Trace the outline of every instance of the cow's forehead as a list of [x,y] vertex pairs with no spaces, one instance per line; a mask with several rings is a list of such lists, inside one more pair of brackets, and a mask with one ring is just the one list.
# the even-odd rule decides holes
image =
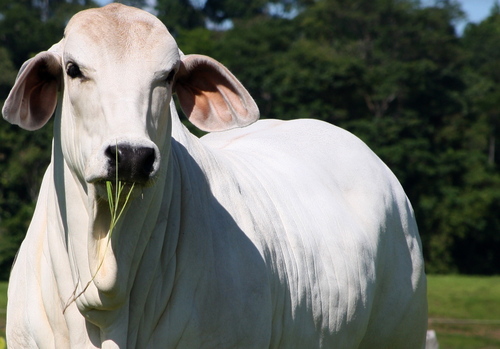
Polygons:
[[[178,56],[177,44],[164,25],[154,16],[144,11],[119,4],[112,4],[102,8],[85,10],[72,17],[65,30],[65,38],[66,46],[73,49],[76,47],[90,55],[107,55],[111,54],[117,59],[129,59],[135,57],[147,56],[154,59],[151,54],[165,54],[170,52],[174,56]],[[95,48],[95,52],[88,51]]]

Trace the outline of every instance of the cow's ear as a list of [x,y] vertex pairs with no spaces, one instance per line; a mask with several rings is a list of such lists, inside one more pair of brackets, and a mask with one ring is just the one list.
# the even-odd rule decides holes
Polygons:
[[62,72],[60,56],[53,52],[45,51],[38,54],[24,63],[19,72],[14,85],[10,92],[2,110],[3,117],[8,121],[21,127],[28,130],[35,130],[40,128],[47,123],[51,116],[54,112],[57,104],[58,93]]
[[191,122],[200,129],[206,131],[220,131],[248,125],[256,121],[259,117],[259,111],[255,102],[248,92],[232,73],[220,63],[209,57],[201,55],[187,55],[182,58],[181,65],[175,79],[175,90],[178,96],[182,109]]

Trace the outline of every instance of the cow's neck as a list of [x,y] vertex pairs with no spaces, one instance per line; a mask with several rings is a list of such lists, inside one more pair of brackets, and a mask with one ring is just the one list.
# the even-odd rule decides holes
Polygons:
[[[154,186],[146,189],[132,201],[116,226],[108,246],[110,216],[108,203],[96,201],[92,187],[78,179],[63,158],[60,137],[57,133],[60,128],[60,115],[56,116],[53,157],[54,184],[58,211],[61,218],[61,236],[55,238],[63,240],[66,248],[68,264],[55,266],[61,278],[57,283],[67,313],[81,312],[95,327],[84,325],[90,337],[99,342],[107,338],[125,346],[121,341],[133,342],[128,331],[129,326],[140,327],[140,314],[136,316],[129,301],[136,293],[141,294],[141,299],[149,292],[161,292],[162,299],[169,300],[174,287],[173,278],[179,263],[189,264],[178,259],[179,228],[181,224],[182,197],[185,190],[199,189],[201,180],[204,176],[191,156],[192,149],[204,153],[203,146],[180,122],[173,106],[172,109],[172,142],[166,142],[162,152],[162,164],[159,176]],[[152,285],[152,273],[170,276],[159,285]],[[201,271],[205,261],[196,254],[197,271]],[[180,162],[189,168],[180,169]],[[163,313],[158,309],[158,317]],[[121,333],[114,333],[118,328]]]
[[[67,286],[60,290],[62,298],[66,298],[65,310],[76,305],[89,321],[103,329],[120,317],[124,321],[128,321],[123,317],[127,311],[130,292],[140,272],[144,272],[143,257],[144,253],[162,254],[161,248],[151,249],[151,243],[157,244],[164,234],[168,221],[158,213],[168,212],[170,204],[169,197],[164,194],[172,190],[172,176],[170,162],[170,142],[166,142],[161,152],[164,163],[154,186],[149,188],[144,188],[129,204],[110,236],[109,231],[111,217],[108,202],[101,200],[96,200],[94,187],[79,180],[63,158],[59,132],[60,128],[60,114],[56,119],[53,155],[54,183],[59,213],[63,230],[63,238],[68,254],[69,266],[66,270],[71,273],[73,288],[70,292]],[[147,256],[154,260],[155,255]]]

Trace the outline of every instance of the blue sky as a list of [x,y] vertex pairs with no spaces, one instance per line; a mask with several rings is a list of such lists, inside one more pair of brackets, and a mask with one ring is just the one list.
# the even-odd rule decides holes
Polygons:
[[458,33],[462,33],[464,27],[467,22],[475,22],[475,23],[479,22],[489,15],[490,11],[496,0],[460,0],[462,8],[466,14],[467,18],[466,22],[457,24],[457,29]]
[[461,5],[463,10],[467,13],[468,19],[471,22],[478,22],[488,16],[492,7],[496,0],[460,0]]
[[[462,9],[466,14],[466,20],[456,25],[457,31],[460,35],[462,33],[465,26],[467,22],[472,22],[477,23],[481,21],[489,15],[490,11],[496,0],[457,0],[461,5]],[[432,4],[436,1],[432,0],[421,0],[423,4]]]

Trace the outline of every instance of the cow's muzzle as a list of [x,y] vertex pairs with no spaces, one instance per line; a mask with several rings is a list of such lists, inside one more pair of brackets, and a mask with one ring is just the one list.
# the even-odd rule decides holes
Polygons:
[[144,187],[148,187],[154,184],[157,178],[160,169],[161,155],[159,150],[155,143],[143,138],[123,137],[120,139],[113,139],[103,144],[92,152],[88,159],[84,172],[84,179],[88,183],[97,185],[98,195],[106,197],[106,190],[104,184],[109,181],[113,183],[117,180],[125,184],[134,184]]
[[147,147],[133,146],[126,144],[119,144],[115,145],[111,145],[105,150],[105,154],[108,160],[108,174],[106,180],[116,180],[117,176],[120,181],[132,183],[144,184],[150,180],[156,172],[154,164],[158,155],[154,148]]
[[131,183],[144,184],[151,180],[154,176],[157,170],[155,165],[158,161],[158,157],[157,150],[151,147],[137,146],[126,144],[117,144],[115,145],[111,145],[106,148],[105,153],[108,163],[106,180],[114,181],[117,177],[119,181]]

